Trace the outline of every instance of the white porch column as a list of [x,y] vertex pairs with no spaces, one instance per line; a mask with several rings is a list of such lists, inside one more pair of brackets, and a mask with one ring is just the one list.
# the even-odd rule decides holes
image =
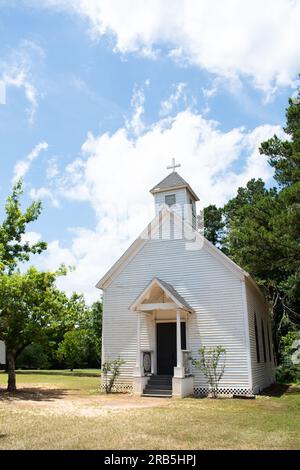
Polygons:
[[136,360],[136,366],[134,371],[133,382],[133,393],[139,396],[143,394],[146,385],[149,379],[149,377],[144,376],[141,361],[141,319],[142,321],[141,315],[144,314],[140,311],[137,311],[137,334],[136,336],[137,340],[136,345],[137,343]]
[[181,378],[185,377],[184,370],[182,360],[181,338],[181,314],[180,309],[176,309],[176,334],[177,354],[177,367],[174,367],[174,377]]
[[176,314],[176,326],[177,336],[176,334],[177,342],[177,368],[183,367],[182,366],[182,362],[181,343],[181,318],[180,311],[181,310],[177,309]]
[[142,375],[141,370],[141,312],[138,311],[137,314],[137,342],[136,361],[136,365],[135,376],[140,376]]
[[153,350],[152,357],[152,368],[151,372],[152,374],[156,374],[157,372],[157,347],[156,328],[156,311],[153,311],[152,316],[152,352]]

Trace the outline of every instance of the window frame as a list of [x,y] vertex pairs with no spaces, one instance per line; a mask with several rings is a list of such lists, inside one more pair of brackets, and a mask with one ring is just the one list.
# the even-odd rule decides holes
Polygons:
[[[176,204],[176,195],[174,192],[173,194],[169,194],[165,195],[165,204],[169,206],[170,207],[171,207]],[[174,198],[174,202],[173,203],[169,203],[167,202],[167,198]]]
[[262,335],[263,351],[264,361],[266,364],[267,360],[266,348],[265,335],[264,322],[262,318],[261,319],[261,327]]
[[272,345],[271,338],[272,336],[270,334],[270,322],[267,322],[267,334],[268,338],[269,354],[269,362],[272,362]]
[[259,342],[258,329],[257,322],[256,313],[254,313],[254,323],[255,337],[256,351],[256,355],[257,363],[260,363],[260,353]]

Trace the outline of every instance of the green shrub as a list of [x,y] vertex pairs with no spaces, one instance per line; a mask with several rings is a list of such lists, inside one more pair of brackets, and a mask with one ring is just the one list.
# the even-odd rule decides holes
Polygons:
[[199,359],[191,358],[192,362],[195,367],[200,369],[207,379],[209,387],[209,391],[211,394],[212,398],[217,398],[218,394],[218,386],[221,379],[224,373],[225,367],[225,360],[226,350],[221,346],[218,346],[210,348],[202,347],[198,350]]
[[297,356],[297,351],[298,347],[296,342],[300,340],[300,332],[292,331],[280,339],[280,364],[277,368],[276,373],[276,381],[280,383],[285,383],[300,382],[300,364],[295,364],[295,356]]
[[102,369],[103,385],[105,389],[106,393],[111,393],[114,385],[115,381],[120,374],[120,369],[123,364],[126,362],[119,357],[117,359],[109,361],[107,361],[102,365]]

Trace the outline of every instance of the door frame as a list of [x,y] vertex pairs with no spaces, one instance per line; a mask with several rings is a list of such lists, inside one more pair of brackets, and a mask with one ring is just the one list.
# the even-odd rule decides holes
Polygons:
[[[176,325],[176,319],[155,319],[154,326],[155,349],[155,365],[154,363],[155,369],[155,373],[158,374],[158,360],[157,333],[157,324],[160,323],[175,323]],[[181,320],[181,324],[184,323],[185,325],[185,334],[186,344],[186,348],[188,348],[188,322],[186,318],[182,318]],[[172,375],[172,377],[174,373],[173,371]]]

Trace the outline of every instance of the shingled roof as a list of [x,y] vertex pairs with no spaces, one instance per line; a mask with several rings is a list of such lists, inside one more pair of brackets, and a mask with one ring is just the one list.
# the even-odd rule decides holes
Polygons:
[[176,171],[173,171],[166,177],[149,191],[153,194],[168,190],[175,189],[183,188],[187,188],[194,197],[197,202],[199,199],[190,186]]

